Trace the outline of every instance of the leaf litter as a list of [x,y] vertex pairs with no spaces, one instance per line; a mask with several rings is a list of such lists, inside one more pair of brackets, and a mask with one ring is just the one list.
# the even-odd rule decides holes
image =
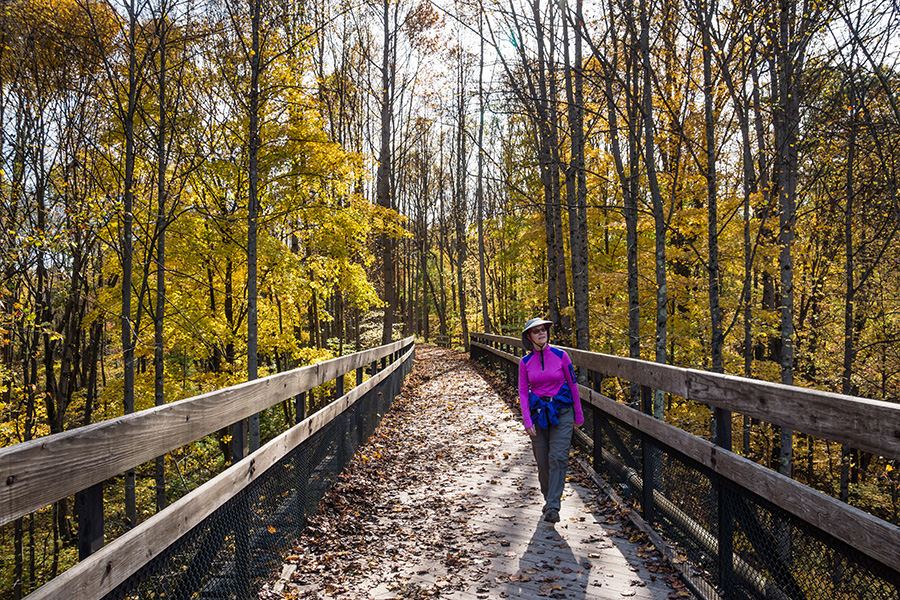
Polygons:
[[[510,598],[515,597],[586,598],[594,594],[588,585],[608,587],[611,581],[597,581],[605,556],[596,552],[612,548],[611,536],[627,538],[635,536],[621,510],[595,491],[583,512],[591,522],[590,532],[584,516],[572,517],[554,527],[539,523],[540,493],[516,469],[524,461],[531,476],[530,446],[522,433],[514,392],[492,373],[486,372],[458,351],[419,345],[415,366],[389,412],[319,504],[281,568],[261,589],[260,600],[448,598]],[[643,561],[649,580],[680,594],[685,592],[671,565],[650,546],[642,546],[634,559]],[[590,487],[590,480],[571,462],[569,482]],[[624,596],[639,585],[631,578],[621,576]],[[536,519],[522,510],[539,511]],[[531,542],[520,538],[533,534]]]

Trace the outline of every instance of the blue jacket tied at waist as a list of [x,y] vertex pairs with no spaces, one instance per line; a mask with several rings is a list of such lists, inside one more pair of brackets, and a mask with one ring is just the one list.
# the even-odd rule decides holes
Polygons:
[[533,393],[529,392],[529,405],[532,421],[539,429],[546,429],[552,425],[557,425],[559,422],[558,417],[560,409],[574,403],[571,391],[567,383],[563,383],[556,395],[552,397],[540,397]]

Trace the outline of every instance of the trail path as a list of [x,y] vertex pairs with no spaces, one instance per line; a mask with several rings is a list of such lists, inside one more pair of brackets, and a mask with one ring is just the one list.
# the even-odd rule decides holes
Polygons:
[[372,599],[441,597],[454,599],[537,598],[658,600],[690,597],[665,561],[572,463],[560,513],[561,521],[554,525],[541,521],[541,499],[529,440],[522,428],[513,392],[474,365],[463,353],[427,346],[418,346],[416,365],[402,392],[367,445],[358,452],[349,468],[341,475],[285,561],[280,577],[268,584],[259,598],[319,598]]

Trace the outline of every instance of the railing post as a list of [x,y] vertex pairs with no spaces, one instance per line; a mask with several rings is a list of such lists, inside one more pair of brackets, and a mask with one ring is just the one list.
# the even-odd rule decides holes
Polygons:
[[[734,599],[734,564],[733,545],[734,541],[733,522],[734,514],[731,508],[731,495],[722,477],[716,476],[713,481],[716,491],[715,501],[718,518],[718,530],[717,537],[719,553],[718,560],[720,586],[723,591],[723,599],[728,600]],[[715,445],[728,451],[732,451],[732,439],[731,412],[714,407],[715,431]]]
[[231,425],[232,441],[231,440],[232,452],[232,463],[236,463],[246,455],[247,435],[247,423],[245,418]]
[[234,537],[234,547],[233,551],[234,561],[234,584],[236,588],[238,598],[250,598],[251,589],[250,566],[251,549],[250,540],[251,510],[247,489],[240,491],[237,501],[237,505],[233,531]]
[[[341,472],[349,462],[348,446],[350,442],[349,436],[351,424],[347,411],[336,417],[340,424],[340,430],[343,430],[336,437],[338,465]],[[342,379],[341,375],[338,379]]]
[[715,444],[729,451],[732,451],[732,412],[718,408],[713,408],[715,423]]
[[[654,446],[650,437],[642,432],[641,434],[642,458],[641,462],[643,487],[642,508],[643,517],[646,522],[652,524],[654,511],[653,500],[653,492],[655,484],[654,477],[654,461],[655,457]],[[653,416],[653,390],[647,386],[641,385],[641,407],[644,414]]]
[[[602,416],[601,411],[597,408],[592,406],[593,444],[593,454],[592,458],[594,471],[598,473],[605,473],[605,466],[602,455],[603,443],[603,435]],[[603,375],[594,371],[593,376],[593,390],[598,393],[602,393],[602,387]]]
[[78,517],[78,543],[79,561],[83,560],[104,546],[103,482],[90,487],[76,494],[75,498],[76,510]]
[[362,384],[363,380],[363,367],[358,367],[356,370],[356,385],[358,386]]
[[342,374],[335,379],[336,387],[335,399],[341,398],[344,394],[344,375]]
[[296,422],[299,423],[303,421],[306,417],[306,392],[302,392],[294,397],[295,408]]

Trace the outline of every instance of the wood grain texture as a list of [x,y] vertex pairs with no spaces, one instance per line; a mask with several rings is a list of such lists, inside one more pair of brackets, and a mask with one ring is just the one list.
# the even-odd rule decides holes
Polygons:
[[50,600],[58,598],[101,598],[199,524],[225,502],[238,493],[305,440],[343,412],[366,393],[402,366],[404,361],[412,358],[415,349],[410,349],[402,358],[362,384],[270,442],[226,471],[179,500],[30,594],[26,600]]
[[692,370],[689,374],[689,397],[696,400],[820,438],[832,440],[879,455],[896,459],[900,458],[900,405],[891,403],[724,375]]
[[223,426],[240,420],[315,387],[338,375],[335,364],[349,371],[396,351],[414,340],[410,337],[379,348],[304,367],[80,428],[0,449],[0,526],[34,511],[212,433]]

